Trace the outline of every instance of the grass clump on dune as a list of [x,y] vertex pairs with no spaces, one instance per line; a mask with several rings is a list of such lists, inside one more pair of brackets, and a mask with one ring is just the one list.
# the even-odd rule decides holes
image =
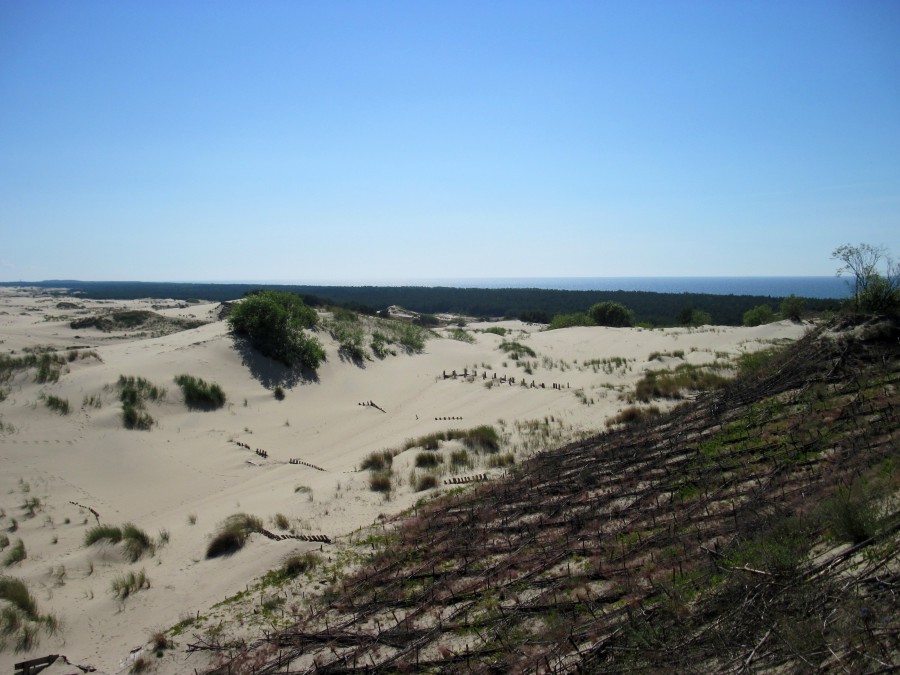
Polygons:
[[129,429],[148,430],[152,427],[154,420],[144,409],[145,403],[148,399],[156,402],[161,400],[165,397],[166,389],[158,387],[142,377],[120,375],[116,385],[119,390],[119,397],[122,404],[122,416],[124,426]]
[[49,395],[44,400],[46,406],[52,410],[62,415],[67,415],[70,411],[69,403],[67,399],[63,399],[53,395]]
[[208,383],[201,379],[190,375],[183,374],[175,377],[175,382],[181,387],[187,406],[193,409],[217,409],[224,405],[226,397],[220,386],[214,383]]
[[124,600],[129,596],[139,591],[150,587],[150,580],[143,568],[140,572],[136,573],[132,571],[125,575],[115,578],[111,584],[111,588],[114,595],[118,598]]
[[8,567],[18,563],[26,559],[27,555],[23,541],[19,539],[9,548],[3,561],[4,566]]
[[39,631],[43,630],[50,634],[55,633],[59,625],[56,617],[52,615],[40,615],[37,602],[24,583],[17,578],[2,576],[0,580],[0,599],[8,603],[0,612],[0,652],[4,651],[10,639],[15,652],[28,651],[37,645]]
[[135,562],[148,552],[153,553],[154,545],[150,537],[142,530],[130,522],[120,526],[97,525],[86,532],[84,546],[90,546],[99,542],[107,542],[112,545],[123,542],[125,554],[131,562]]
[[259,518],[243,513],[230,515],[223,523],[207,547],[206,558],[213,558],[232,554],[243,548],[250,534],[254,532],[259,532],[263,529],[262,522]]

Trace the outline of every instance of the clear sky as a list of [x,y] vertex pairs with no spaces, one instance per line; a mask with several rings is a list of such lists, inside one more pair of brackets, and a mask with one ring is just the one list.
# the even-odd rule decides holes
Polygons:
[[7,0],[0,2],[0,280],[76,279],[337,281],[418,278],[580,276],[827,275],[836,270],[830,252],[843,242],[881,244],[900,256],[900,2],[886,1],[517,1],[117,1]]

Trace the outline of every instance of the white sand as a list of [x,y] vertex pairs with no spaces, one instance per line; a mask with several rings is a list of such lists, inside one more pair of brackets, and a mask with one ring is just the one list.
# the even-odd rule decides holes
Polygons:
[[[0,288],[0,353],[21,355],[23,347],[88,345],[99,357],[73,360],[56,383],[36,384],[34,369],[0,385],[9,394],[0,405],[0,506],[4,511],[0,532],[24,542],[28,559],[0,571],[27,582],[43,613],[54,613],[63,625],[56,635],[41,635],[39,646],[18,655],[8,648],[0,654],[0,672],[11,672],[13,662],[57,652],[109,674],[129,668],[131,651],[144,645],[154,630],[165,629],[241,590],[292,552],[320,549],[320,544],[270,540],[255,534],[245,548],[231,557],[205,560],[205,548],[218,523],[234,512],[256,514],[275,532],[271,519],[278,512],[288,517],[299,532],[340,537],[420,499],[407,480],[417,451],[409,450],[394,460],[400,483],[389,501],[368,489],[368,473],[354,471],[371,451],[401,446],[405,439],[440,430],[494,424],[521,458],[546,444],[518,433],[516,422],[551,419],[550,443],[605,429],[605,420],[627,405],[611,387],[632,386],[646,368],[672,367],[683,359],[668,357],[648,363],[650,353],[683,350],[689,363],[707,363],[723,352],[733,355],[784,339],[797,339],[806,328],[786,322],[760,327],[650,330],[583,328],[549,331],[512,321],[470,324],[476,343],[436,338],[428,341],[424,354],[395,356],[367,362],[363,368],[340,360],[333,340],[320,331],[329,358],[314,381],[287,388],[285,401],[277,401],[243,363],[223,321],[157,338],[70,328],[67,319],[115,307],[148,308],[155,303],[171,306],[160,314],[214,320],[217,304],[180,305],[173,301],[98,302]],[[84,533],[95,523],[93,515],[69,501],[96,508],[104,525],[133,522],[155,538],[164,529],[171,539],[152,556],[128,564],[116,549],[83,546]],[[146,408],[158,423],[149,431],[124,430],[115,384],[120,374],[144,377],[169,391],[164,401]],[[172,378],[184,372],[221,384],[229,400],[224,408],[211,412],[188,411]],[[529,375],[497,347],[504,338],[476,330],[499,325],[537,352],[538,367]],[[152,585],[122,602],[111,595],[112,579],[144,569]],[[610,373],[582,365],[587,359],[627,358],[627,368]],[[69,399],[70,414],[59,415],[42,404],[41,393]],[[491,365],[486,377],[514,376],[518,383],[485,387],[482,364]],[[443,379],[442,374],[465,369],[479,373],[474,381]],[[41,508],[29,519],[21,504],[32,496],[40,499]],[[236,440],[268,451],[268,460],[238,446]],[[83,305],[85,310],[56,309],[61,300]],[[518,386],[520,378],[546,384],[544,389]],[[84,397],[100,397],[101,407],[81,406]],[[327,471],[287,463],[290,458],[302,459]],[[299,486],[311,487],[312,497],[294,490]],[[387,412],[358,403],[371,400]],[[19,529],[7,533],[14,517]],[[468,473],[488,471],[480,465]]]

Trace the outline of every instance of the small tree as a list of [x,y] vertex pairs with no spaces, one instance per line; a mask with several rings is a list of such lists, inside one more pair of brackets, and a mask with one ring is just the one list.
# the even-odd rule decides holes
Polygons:
[[775,317],[773,311],[769,305],[764,304],[753,308],[744,313],[743,318],[744,326],[751,327],[769,323],[773,321]]
[[784,298],[780,306],[780,313],[782,317],[796,322],[800,322],[803,312],[805,303],[804,299],[800,298],[793,294],[785,298]]
[[623,327],[633,326],[635,321],[634,313],[622,304],[616,302],[608,301],[595,304],[588,311],[588,315],[598,326]]
[[[846,273],[853,276],[852,286],[853,292],[853,308],[858,311],[871,312],[894,311],[900,304],[900,270],[890,257],[885,247],[862,243],[857,246],[846,244],[835,249],[831,257],[842,263],[836,272],[838,277]],[[879,275],[878,268],[883,262],[885,266],[885,275]]]

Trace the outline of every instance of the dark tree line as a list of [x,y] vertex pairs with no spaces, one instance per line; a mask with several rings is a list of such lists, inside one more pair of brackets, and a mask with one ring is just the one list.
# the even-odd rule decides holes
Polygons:
[[[0,285],[13,285],[69,288],[87,298],[132,299],[149,297],[182,300],[201,299],[215,301],[235,300],[254,290],[268,289],[298,293],[307,305],[314,307],[335,304],[366,313],[373,313],[390,305],[397,305],[421,313],[453,312],[478,317],[505,317],[537,322],[548,322],[557,314],[585,313],[598,302],[618,302],[634,312],[636,322],[658,325],[678,325],[685,312],[699,311],[709,314],[712,323],[722,325],[742,325],[744,312],[765,303],[777,310],[783,298],[779,297],[685,293],[660,293],[640,291],[581,291],[538,289],[492,289],[406,286],[392,287],[370,286],[341,286],[128,282],[46,281],[22,283],[6,282]],[[841,301],[830,299],[806,299],[806,309],[813,312],[838,309]]]

